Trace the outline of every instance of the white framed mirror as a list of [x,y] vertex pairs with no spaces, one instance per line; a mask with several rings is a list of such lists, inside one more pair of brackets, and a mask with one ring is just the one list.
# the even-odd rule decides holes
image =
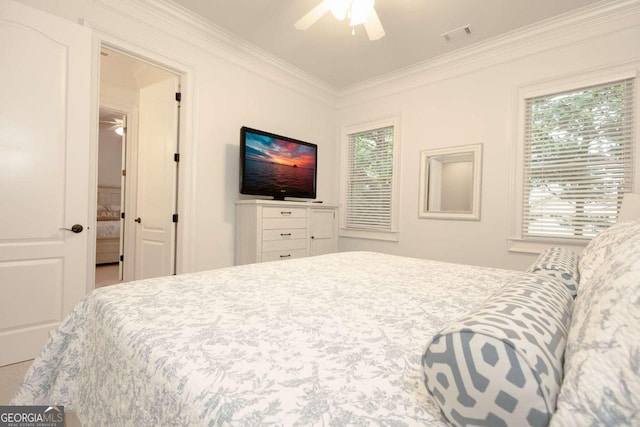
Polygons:
[[480,220],[480,203],[482,159],[482,143],[462,146],[421,151],[420,160],[420,179],[419,218],[470,220]]

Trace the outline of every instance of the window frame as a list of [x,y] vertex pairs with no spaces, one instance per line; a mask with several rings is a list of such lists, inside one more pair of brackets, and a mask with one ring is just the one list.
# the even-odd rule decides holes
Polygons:
[[526,99],[561,93],[631,78],[635,79],[634,86],[636,92],[632,95],[634,102],[635,114],[633,127],[634,131],[634,154],[631,191],[636,192],[640,181],[640,145],[638,141],[640,134],[640,87],[639,89],[640,61],[632,64],[544,81],[521,86],[516,89],[512,110],[513,119],[511,123],[515,123],[515,131],[511,138],[511,162],[509,196],[508,251],[515,252],[539,254],[551,245],[561,246],[580,252],[588,244],[589,240],[578,241],[559,237],[523,237],[523,213],[525,158]]
[[[342,207],[340,216],[339,237],[345,237],[399,242],[399,213],[400,191],[400,120],[398,115],[386,118],[342,127],[341,137],[340,164],[340,198]],[[390,230],[360,229],[347,227],[347,192],[349,164],[349,143],[350,135],[387,127],[393,127],[393,168],[391,190],[391,219]]]

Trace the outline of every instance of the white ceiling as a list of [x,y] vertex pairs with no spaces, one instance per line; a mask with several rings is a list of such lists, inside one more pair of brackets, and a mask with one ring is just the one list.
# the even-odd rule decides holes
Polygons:
[[[200,16],[217,27],[225,30],[338,89],[390,73],[522,28],[552,18],[598,3],[610,3],[614,0],[376,0],[375,7],[387,35],[378,41],[369,41],[363,27],[358,25],[353,36],[347,21],[338,21],[329,12],[305,32],[294,29],[294,23],[321,1],[313,0],[172,0],[178,5]],[[457,41],[447,42],[441,34],[469,25],[473,35]]]
[[122,53],[105,48],[101,49],[100,72],[100,76],[101,86],[115,86],[134,91],[165,79],[173,75],[168,71],[164,70],[151,64]]

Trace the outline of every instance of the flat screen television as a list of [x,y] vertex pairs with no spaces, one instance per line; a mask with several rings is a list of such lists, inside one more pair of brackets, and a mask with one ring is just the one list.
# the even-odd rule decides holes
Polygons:
[[316,199],[317,163],[317,145],[287,137],[242,126],[240,141],[240,193],[249,195],[270,196],[277,200],[282,200],[286,197]]

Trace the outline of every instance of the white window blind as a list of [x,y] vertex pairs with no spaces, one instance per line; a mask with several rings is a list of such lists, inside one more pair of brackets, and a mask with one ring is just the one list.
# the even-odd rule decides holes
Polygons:
[[390,126],[377,129],[354,133],[348,135],[348,155],[346,201],[346,227],[352,229],[387,231],[392,231],[392,195],[394,127]]
[[623,193],[631,191],[633,172],[634,126],[634,79],[628,79],[561,93],[526,99],[524,185],[522,230],[524,238],[549,237],[576,239],[589,239],[615,222],[619,211]]

